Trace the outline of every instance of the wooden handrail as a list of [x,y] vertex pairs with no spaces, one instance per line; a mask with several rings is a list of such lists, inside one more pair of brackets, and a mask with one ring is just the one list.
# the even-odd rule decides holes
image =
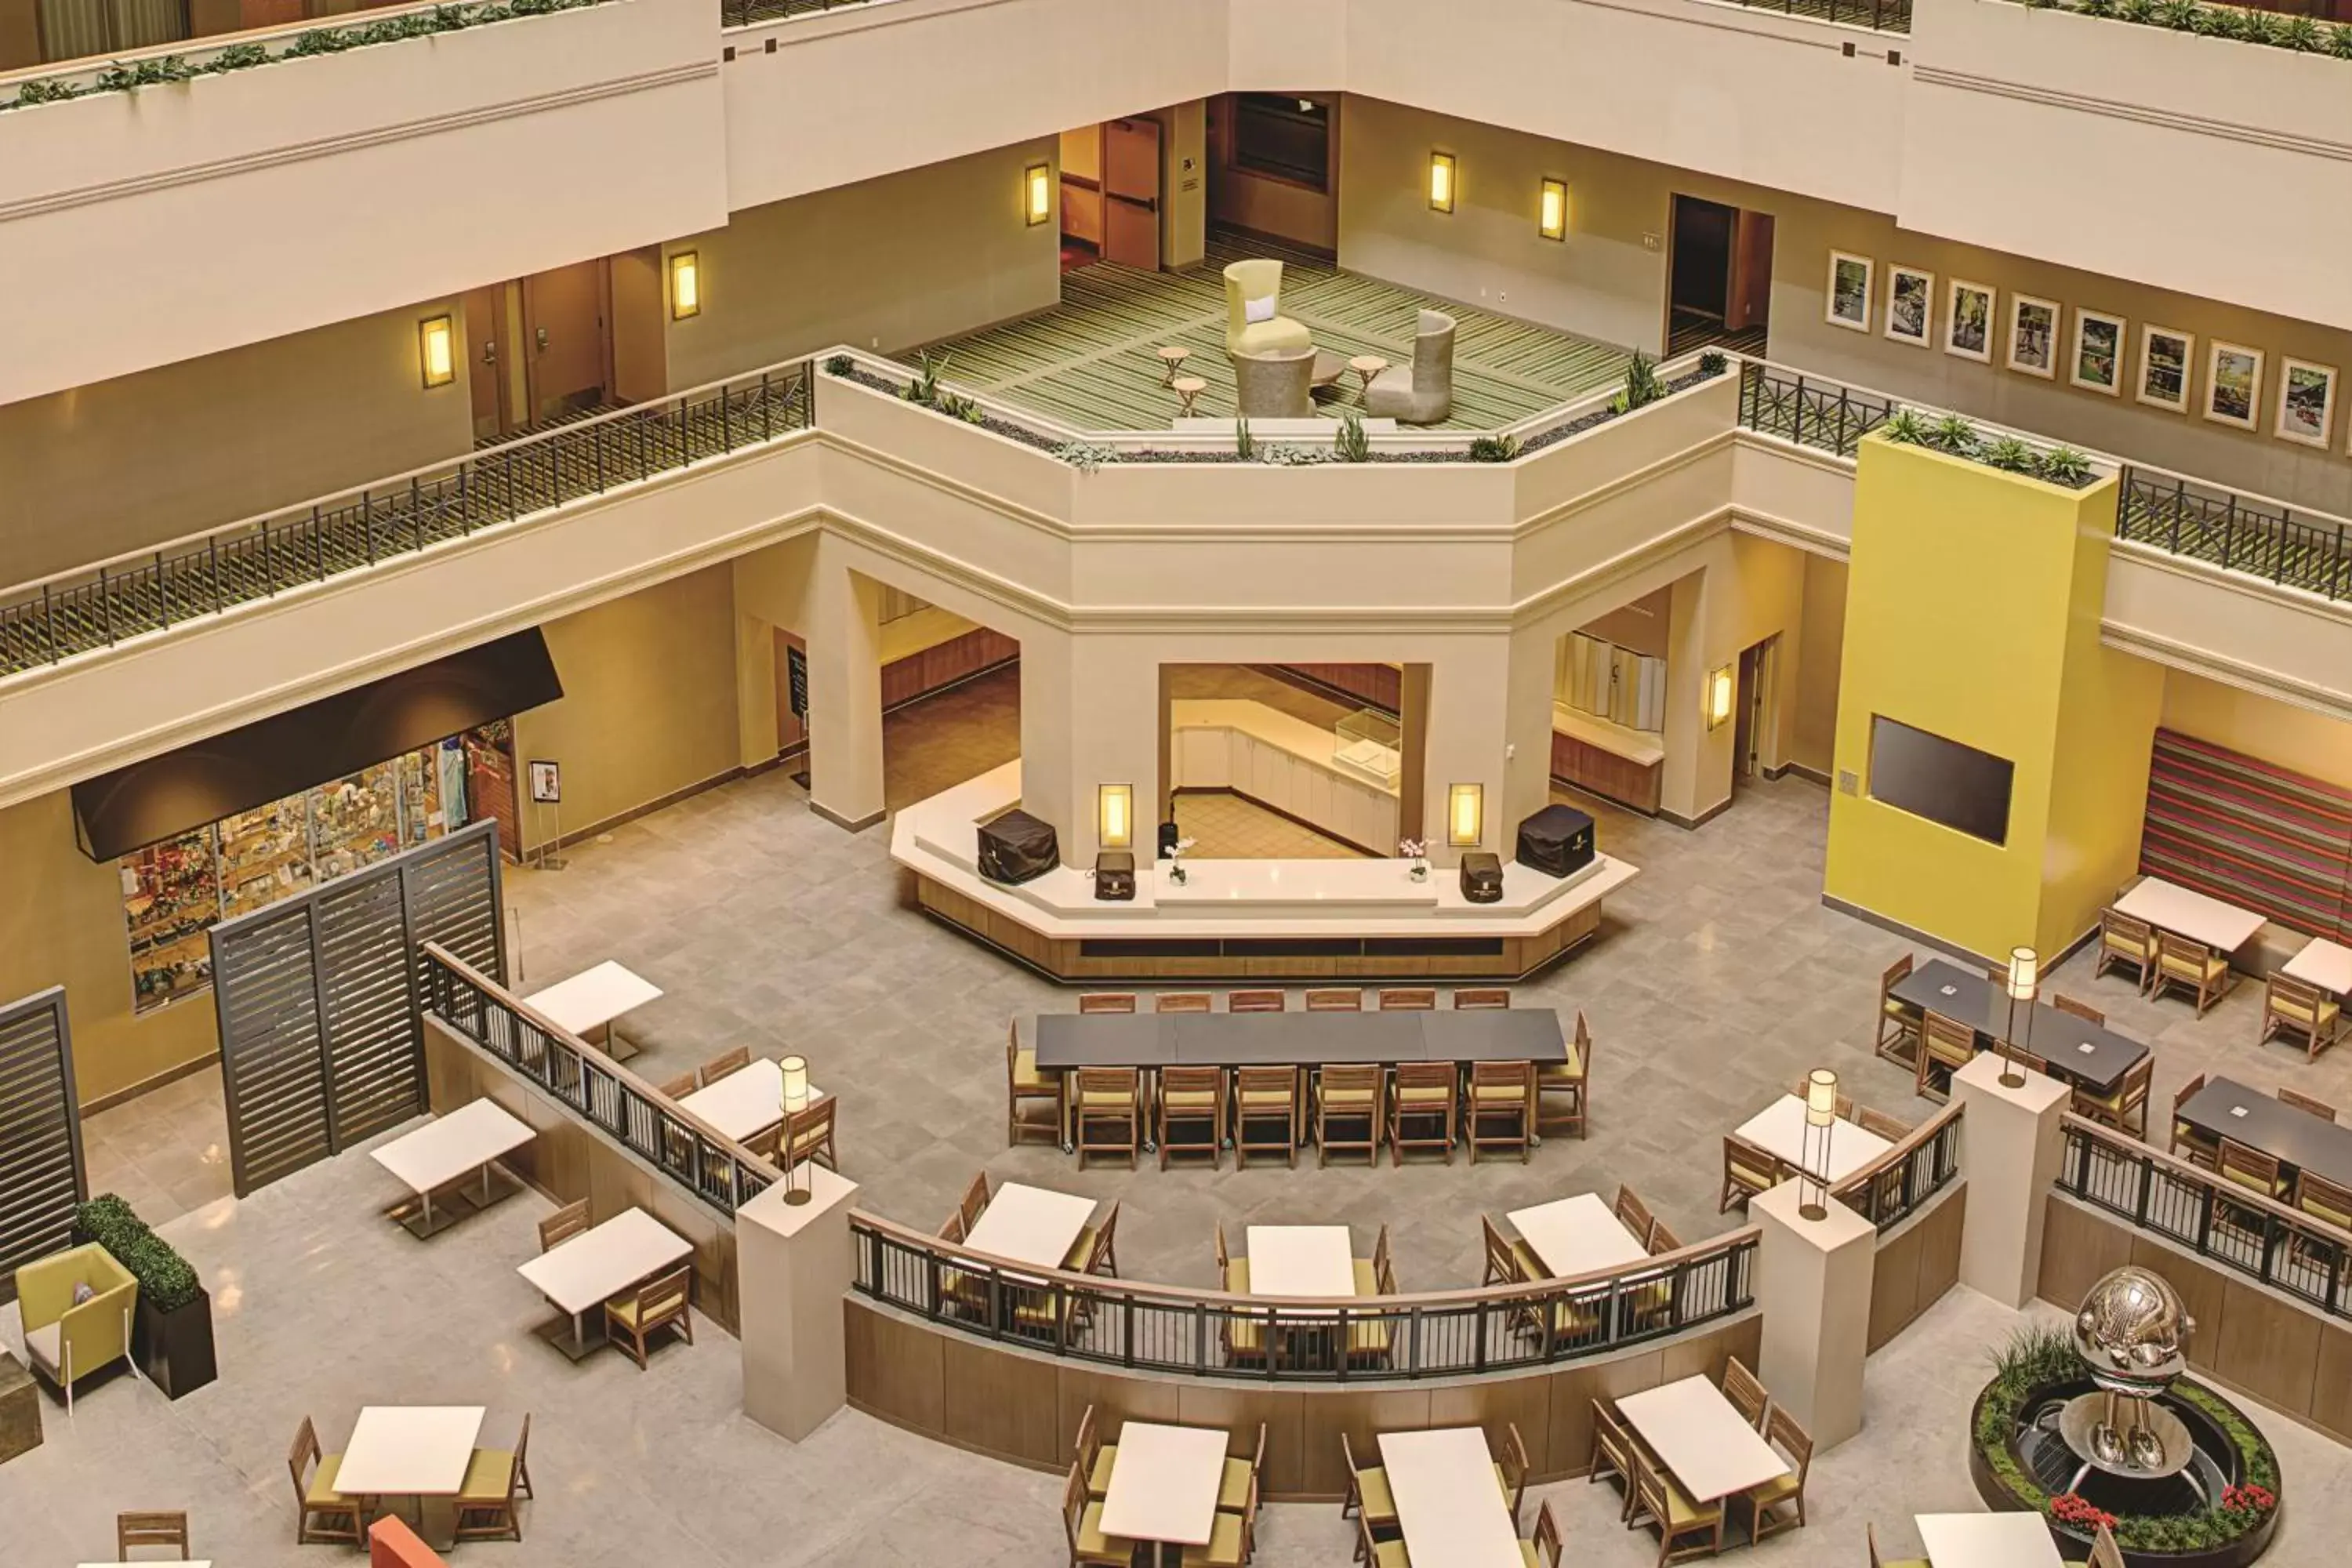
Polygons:
[[1950,1102],[1867,1164],[1860,1167],[1828,1190],[1832,1197],[1864,1189],[1873,1180],[1909,1159],[1916,1151],[1932,1142],[1946,1127],[1961,1119],[1965,1107],[1958,1102]]
[[[2134,1161],[2147,1163],[2185,1184],[2221,1191],[2233,1206],[2261,1212],[2351,1250],[2352,1234],[2299,1208],[2279,1203],[2252,1189],[2242,1186],[2213,1172],[2068,1110],[2063,1115],[2063,1126]],[[2074,1197],[2061,1183],[2059,1191]]]

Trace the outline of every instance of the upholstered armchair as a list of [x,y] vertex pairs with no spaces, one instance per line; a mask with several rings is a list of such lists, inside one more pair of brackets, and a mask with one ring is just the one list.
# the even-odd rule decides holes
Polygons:
[[[100,1246],[89,1243],[18,1268],[15,1276],[26,1348],[36,1372],[62,1391],[70,1413],[75,1381],[129,1355],[131,1317],[138,1289],[134,1278]],[[89,1286],[89,1299],[76,1302],[77,1289]]]
[[1391,417],[1407,424],[1433,424],[1446,419],[1451,412],[1453,359],[1456,325],[1454,319],[1442,312],[1426,309],[1420,310],[1412,367],[1393,367],[1379,373],[1365,392],[1365,408],[1369,416]]
[[1302,323],[1277,314],[1283,267],[1279,259],[1254,258],[1230,263],[1223,270],[1228,314],[1226,339],[1228,353],[1236,357],[1311,348],[1311,334]]
[[1310,346],[1302,346],[1260,353],[1238,353],[1234,356],[1238,413],[1244,418],[1304,418],[1312,416],[1311,384],[1315,353]]

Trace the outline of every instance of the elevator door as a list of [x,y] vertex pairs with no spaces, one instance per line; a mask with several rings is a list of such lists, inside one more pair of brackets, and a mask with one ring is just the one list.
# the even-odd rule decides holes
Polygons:
[[1155,271],[1160,266],[1160,125],[1150,120],[1118,120],[1103,125],[1103,259],[1133,268]]
[[610,382],[605,264],[601,258],[530,276],[523,282],[524,322],[531,421],[541,421],[603,402]]

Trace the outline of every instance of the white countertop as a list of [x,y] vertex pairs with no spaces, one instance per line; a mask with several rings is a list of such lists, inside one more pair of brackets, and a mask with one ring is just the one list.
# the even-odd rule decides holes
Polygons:
[[[737,1142],[782,1121],[781,1066],[774,1058],[755,1058],[746,1066],[678,1100],[680,1107]],[[809,1105],[814,1106],[826,1097],[824,1091],[813,1083],[808,1085]]]
[[1789,1473],[1789,1466],[1706,1376],[1695,1376],[1618,1398],[1618,1413],[1656,1453],[1693,1500],[1706,1504]]
[[2226,955],[2250,942],[2264,922],[2263,917],[2186,888],[2149,876],[2115,901],[2116,910],[2163,930],[2200,942]]
[[2352,995],[2352,949],[2315,937],[2282,968],[2283,973],[2340,995]]
[[1337,741],[1333,728],[1315,724],[1255,700],[1244,699],[1179,699],[1170,700],[1171,730],[1222,728],[1248,735],[1252,740],[1273,746],[1339,776],[1396,796],[1397,786],[1379,784],[1360,770],[1341,765],[1335,758]]
[[605,1300],[691,1256],[692,1245],[641,1209],[633,1207],[518,1267],[518,1271],[565,1312],[579,1313],[595,1307]]
[[1475,1426],[1384,1433],[1377,1440],[1412,1568],[1522,1568],[1517,1536],[1482,1429]]
[[1252,1295],[1276,1297],[1344,1298],[1355,1296],[1355,1281],[1349,1228],[1343,1226],[1251,1226],[1246,1231]]
[[488,1099],[478,1099],[371,1152],[373,1158],[413,1191],[423,1194],[449,1184],[533,1140],[534,1131]]
[[[1805,1102],[1791,1093],[1779,1098],[1738,1129],[1738,1135],[1795,1166],[1804,1166]],[[1886,1152],[1893,1144],[1851,1121],[1840,1119],[1831,1131],[1827,1180],[1833,1185]]]
[[486,1410],[481,1406],[422,1407],[370,1405],[361,1411],[335,1479],[335,1489],[348,1496],[453,1496],[460,1490]]
[[[1337,924],[1357,936],[1528,936],[1538,934],[1634,879],[1636,868],[1604,854],[1574,877],[1555,879],[1510,860],[1504,866],[1504,898],[1493,905],[1473,905],[1462,896],[1455,870],[1434,867],[1426,883],[1412,883],[1403,860],[1185,860],[1190,883],[1171,899],[1162,870],[1152,862],[1150,831],[1139,826],[1136,898],[1131,901],[1097,901],[1090,876],[1063,865],[1016,887],[990,882],[977,873],[977,825],[1020,803],[1021,775],[1017,759],[899,811],[893,818],[891,853],[894,861],[1050,939],[1219,936],[1245,931],[1253,937],[1327,933]],[[1352,898],[1381,875],[1395,879],[1370,904]],[[1269,900],[1263,890],[1277,886],[1283,890]]]
[[1124,1422],[1117,1436],[1113,1471],[1107,1489],[1099,1524],[1105,1533],[1131,1540],[1200,1546],[1212,1539],[1228,1438],[1223,1430],[1168,1426],[1130,1420]]
[[1510,1212],[1506,1216],[1554,1277],[1567,1277],[1601,1271],[1643,1261],[1649,1256],[1645,1241],[1633,1237],[1600,1196],[1590,1193]]
[[1636,730],[1554,701],[1552,728],[1639,765],[1656,765],[1664,763],[1664,753],[1662,735]]
[[982,1215],[965,1237],[964,1245],[975,1252],[1044,1268],[1059,1268],[1097,1207],[1097,1200],[1007,1182],[999,1186]]
[[663,994],[661,989],[614,961],[606,961],[588,970],[524,997],[525,1004],[552,1022],[576,1035],[596,1028]]
[[2005,1511],[1916,1515],[1915,1520],[1932,1568],[2063,1568],[2063,1561],[2040,1512]]

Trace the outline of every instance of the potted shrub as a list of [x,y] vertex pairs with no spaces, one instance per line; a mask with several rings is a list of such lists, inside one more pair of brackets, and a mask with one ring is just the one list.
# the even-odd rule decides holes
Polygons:
[[99,1243],[136,1279],[139,1288],[132,1330],[132,1352],[142,1373],[173,1400],[215,1380],[216,1366],[208,1296],[192,1266],[152,1229],[117,1195],[108,1193],[81,1205],[77,1211],[75,1230],[78,1239]]

